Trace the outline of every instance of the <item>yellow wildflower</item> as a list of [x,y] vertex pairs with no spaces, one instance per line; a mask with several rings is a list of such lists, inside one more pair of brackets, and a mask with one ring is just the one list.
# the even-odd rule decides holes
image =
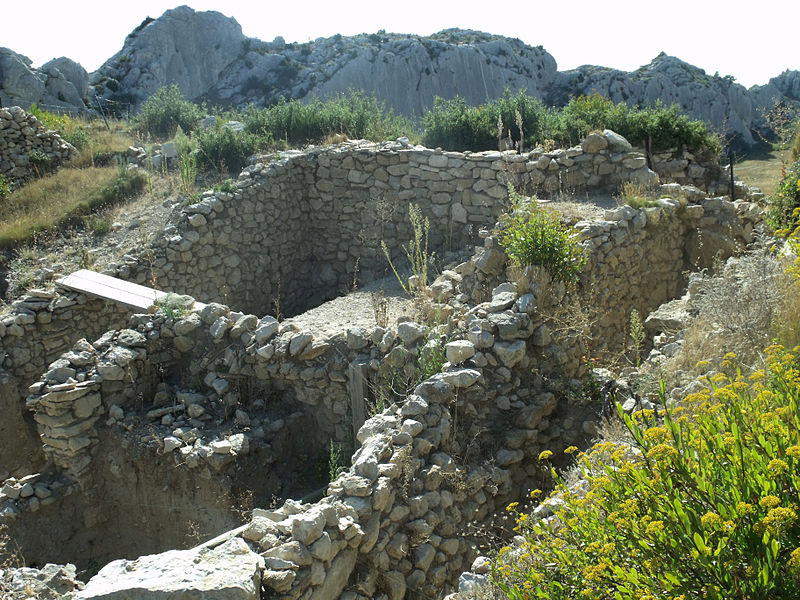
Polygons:
[[545,460],[549,459],[553,454],[552,451],[548,450],[544,450],[539,454],[538,459],[541,460]]

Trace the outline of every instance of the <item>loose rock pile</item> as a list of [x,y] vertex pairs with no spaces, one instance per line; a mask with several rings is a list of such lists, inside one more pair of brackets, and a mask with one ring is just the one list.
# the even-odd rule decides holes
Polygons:
[[77,150],[54,132],[46,130],[36,117],[17,106],[13,106],[5,109],[0,108],[0,174],[16,184],[36,175],[43,174],[71,158]]

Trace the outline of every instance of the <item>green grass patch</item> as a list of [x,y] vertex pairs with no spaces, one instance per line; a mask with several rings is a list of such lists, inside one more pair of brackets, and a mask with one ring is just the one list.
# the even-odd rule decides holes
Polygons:
[[37,233],[64,225],[76,217],[86,215],[102,206],[112,204],[132,197],[142,190],[147,179],[139,173],[128,173],[117,167],[91,167],[84,169],[64,169],[36,180],[10,193],[0,204],[0,248],[8,248],[30,239]]

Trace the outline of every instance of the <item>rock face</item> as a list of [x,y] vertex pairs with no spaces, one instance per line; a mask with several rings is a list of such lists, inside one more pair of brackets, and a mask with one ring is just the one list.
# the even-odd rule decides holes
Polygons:
[[121,50],[102,65],[91,77],[92,91],[104,97],[136,104],[148,98],[163,85],[176,83],[187,98],[195,98],[205,93],[217,83],[220,73],[243,53],[244,38],[240,25],[234,20],[214,11],[196,12],[185,5],[166,12],[157,20],[147,19],[127,37]]
[[17,105],[27,109],[33,103],[51,110],[59,108],[73,113],[86,111],[85,104],[87,73],[80,65],[66,58],[53,59],[40,69],[32,69],[30,59],[7,48],[0,48],[0,103],[5,107]]
[[774,85],[769,93],[753,94],[729,77],[709,76],[702,70],[674,57],[661,53],[648,64],[632,72],[587,65],[560,74],[556,84],[550,88],[545,98],[548,103],[565,104],[571,95],[599,93],[617,102],[625,102],[629,105],[651,106],[660,99],[667,105],[678,104],[683,112],[712,124],[716,128],[721,130],[724,123],[728,134],[736,133],[748,145],[753,143],[752,129],[763,121],[759,109],[771,107],[773,96],[782,96],[784,92]]
[[541,47],[529,47],[518,40],[472,31],[447,30],[430,37],[411,36],[382,33],[349,37],[335,36],[300,45],[284,43],[280,40],[266,44],[253,40],[247,53],[227,71],[209,95],[213,99],[234,104],[267,103],[280,97],[333,96],[349,89],[362,89],[374,94],[401,115],[419,116],[432,107],[435,95],[449,98],[459,94],[470,104],[476,105],[498,96],[507,87],[513,90],[522,89],[534,96],[541,97],[557,75],[555,59]]
[[[216,11],[199,12],[182,5],[155,19],[148,18],[127,37],[121,50],[90,76],[88,92],[118,103],[122,111],[135,108],[162,86],[175,83],[187,98],[229,106],[268,105],[282,98],[332,97],[349,89],[362,89],[403,115],[416,117],[432,107],[435,97],[463,97],[469,105],[477,105],[501,95],[505,89],[521,90],[550,104],[564,105],[571,96],[598,92],[618,102],[649,107],[659,99],[668,105],[677,103],[684,112],[737,136],[744,145],[754,143],[753,130],[765,127],[760,110],[771,107],[774,98],[800,101],[800,71],[786,71],[763,86],[746,89],[728,77],[713,76],[676,58],[662,54],[633,73],[589,65],[559,73],[555,59],[540,46],[533,47],[515,39],[469,30],[449,29],[427,37],[380,32],[346,37],[337,35],[302,44],[285,42],[280,36],[270,43],[243,36],[240,24]],[[87,94],[86,75],[81,66],[63,57],[45,64],[41,70],[31,69],[29,59],[0,48],[0,97],[5,105],[39,103],[84,108],[83,99]]]
[[76,600],[157,600],[161,599],[200,600],[256,600],[260,597],[261,575],[264,568],[264,559],[252,552],[242,538],[234,538],[214,549],[172,551],[161,554],[141,557],[134,561],[118,560],[107,565],[75,596]]

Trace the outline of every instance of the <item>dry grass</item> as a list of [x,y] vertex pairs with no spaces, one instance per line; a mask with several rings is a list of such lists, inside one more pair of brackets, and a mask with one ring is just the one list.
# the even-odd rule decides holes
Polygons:
[[734,164],[734,174],[751,187],[757,187],[768,196],[774,193],[778,184],[782,178],[782,169],[785,164],[788,168],[790,158],[789,152],[785,152],[784,160],[781,159],[781,150],[770,147],[765,147],[751,153],[740,162]]
[[111,130],[106,129],[102,122],[93,122],[83,127],[88,135],[88,141],[86,147],[81,150],[79,155],[70,162],[70,166],[77,168],[82,168],[108,165],[113,163],[113,157],[117,154],[124,154],[129,146],[137,145],[137,140],[124,128],[122,123],[110,122]]
[[[132,190],[118,190],[111,193],[111,188],[119,179],[119,170],[115,167],[92,167],[84,169],[73,169],[67,168],[32,182],[14,191],[0,206],[0,213],[2,217],[0,224],[0,248],[9,248],[33,237],[36,233],[62,225],[73,216],[84,214],[108,201],[120,199],[119,195]],[[140,186],[142,182],[132,182]]]

